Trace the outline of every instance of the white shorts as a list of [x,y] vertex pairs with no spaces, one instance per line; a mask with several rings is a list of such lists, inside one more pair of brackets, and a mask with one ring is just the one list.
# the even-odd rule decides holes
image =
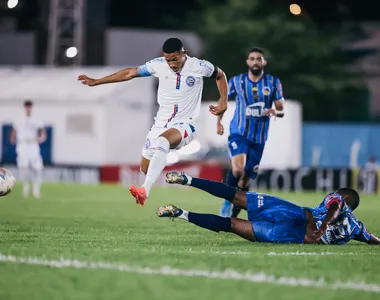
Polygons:
[[175,129],[179,130],[182,136],[182,140],[175,150],[178,150],[187,145],[194,140],[195,136],[195,126],[190,123],[180,122],[176,122],[172,124],[168,123],[166,127],[156,126],[158,125],[153,125],[146,138],[144,145],[142,149],[142,156],[150,161],[155,151],[156,146],[156,142],[158,138],[162,133],[171,128],[175,128]]
[[41,171],[43,168],[43,163],[42,156],[41,156],[39,148],[33,147],[19,147],[19,149],[17,149],[17,164],[18,168],[27,168],[31,167],[33,170],[37,171]]

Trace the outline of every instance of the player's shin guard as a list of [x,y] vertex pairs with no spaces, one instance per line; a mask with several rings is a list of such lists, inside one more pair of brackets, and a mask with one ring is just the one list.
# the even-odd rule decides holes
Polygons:
[[200,227],[216,232],[230,232],[231,230],[231,219],[229,218],[224,218],[216,215],[208,214],[201,214],[192,212],[188,212],[188,221]]
[[167,154],[170,149],[170,145],[167,139],[163,137],[159,137],[157,140],[157,144],[156,149],[154,153],[150,162],[149,166],[143,187],[145,188],[146,193],[147,197],[153,185],[165,167],[167,160]]
[[235,188],[221,182],[212,181],[204,179],[198,178],[192,178],[191,183],[190,185],[197,188],[205,191],[217,197],[226,199],[231,202],[234,198],[236,193],[236,189]]

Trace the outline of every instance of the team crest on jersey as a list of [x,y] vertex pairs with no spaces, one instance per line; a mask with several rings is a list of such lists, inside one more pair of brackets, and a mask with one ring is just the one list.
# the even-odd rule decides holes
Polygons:
[[263,90],[263,94],[266,96],[270,95],[271,90],[270,89],[269,87],[264,87]]
[[188,76],[186,79],[186,84],[191,87],[195,84],[195,78],[192,76]]
[[150,148],[151,144],[151,143],[150,139],[146,139],[146,140],[144,144],[145,149],[146,149]]

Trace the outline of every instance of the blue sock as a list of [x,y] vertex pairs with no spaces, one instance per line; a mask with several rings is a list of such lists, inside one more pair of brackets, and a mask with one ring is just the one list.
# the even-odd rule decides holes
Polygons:
[[204,179],[198,178],[192,178],[191,183],[190,185],[197,188],[205,191],[217,197],[226,199],[230,201],[234,199],[236,192],[236,188],[230,186],[221,182],[212,181]]
[[224,218],[216,215],[208,214],[202,214],[191,212],[188,213],[188,221],[200,227],[211,230],[217,232],[230,232],[231,230],[231,219],[229,218]]

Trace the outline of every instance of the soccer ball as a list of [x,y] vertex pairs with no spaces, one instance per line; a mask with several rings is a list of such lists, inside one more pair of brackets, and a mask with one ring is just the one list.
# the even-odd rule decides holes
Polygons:
[[4,168],[0,168],[0,196],[4,196],[10,193],[12,190],[14,186],[16,180],[15,178],[10,171]]

